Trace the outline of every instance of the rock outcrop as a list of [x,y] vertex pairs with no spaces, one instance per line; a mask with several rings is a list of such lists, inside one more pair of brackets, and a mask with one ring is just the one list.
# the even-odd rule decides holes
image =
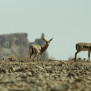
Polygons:
[[21,57],[29,55],[28,54],[28,50],[29,42],[27,38],[27,33],[17,33],[13,34],[8,34],[0,35],[0,58],[5,57],[9,57],[16,56]]

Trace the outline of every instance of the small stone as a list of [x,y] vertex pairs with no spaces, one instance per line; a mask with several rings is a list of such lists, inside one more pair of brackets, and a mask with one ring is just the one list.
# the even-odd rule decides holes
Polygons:
[[32,76],[32,73],[30,72],[25,73],[29,76]]
[[10,91],[8,89],[4,87],[5,88],[1,87],[0,86],[0,91]]

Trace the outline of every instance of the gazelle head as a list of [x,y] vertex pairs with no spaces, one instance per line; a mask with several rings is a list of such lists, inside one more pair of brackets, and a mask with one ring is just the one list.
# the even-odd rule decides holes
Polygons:
[[48,42],[44,37],[43,39],[48,47],[50,43],[53,39],[52,37]]

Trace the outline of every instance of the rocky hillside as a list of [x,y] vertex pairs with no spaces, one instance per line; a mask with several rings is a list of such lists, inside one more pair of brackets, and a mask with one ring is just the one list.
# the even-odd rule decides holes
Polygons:
[[0,35],[0,58],[5,57],[17,56],[21,57],[25,55],[25,56],[28,55],[28,50],[29,42],[27,38],[27,34],[25,33],[17,33],[15,34],[10,34]]

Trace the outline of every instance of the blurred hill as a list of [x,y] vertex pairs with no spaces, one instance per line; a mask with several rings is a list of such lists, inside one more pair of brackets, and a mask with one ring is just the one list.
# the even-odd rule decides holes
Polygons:
[[28,48],[29,42],[27,38],[27,34],[25,33],[16,33],[14,34],[8,34],[0,35],[0,52],[1,50],[0,54],[0,58],[4,57],[8,57],[15,56],[21,57],[26,55],[27,57],[28,52]]
[[[20,57],[29,56],[29,44],[30,46],[31,42],[30,43],[27,37],[28,36],[27,33],[15,33],[13,34],[8,34],[0,35],[0,58],[10,57],[14,56],[17,57],[15,56]],[[41,39],[37,39],[33,42],[36,44],[43,45],[45,44],[43,40],[40,38]],[[48,54],[46,51],[43,55],[43,59],[48,59]],[[43,33],[41,37],[45,35]]]

